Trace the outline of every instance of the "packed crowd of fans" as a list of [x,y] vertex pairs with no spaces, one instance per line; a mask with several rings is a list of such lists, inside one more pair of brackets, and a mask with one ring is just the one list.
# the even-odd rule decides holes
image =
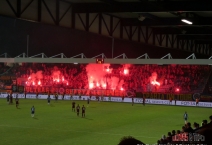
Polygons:
[[[137,88],[141,86],[144,92],[149,92],[148,87],[147,87],[149,83],[149,77],[151,77],[152,73],[155,72],[157,73],[157,81],[160,82],[161,86],[165,86],[169,85],[170,87],[166,91],[175,91],[174,88],[179,88],[182,92],[186,92],[186,91],[190,92],[193,90],[198,88],[206,83],[205,81],[204,83],[204,78],[206,78],[209,76],[210,68],[209,66],[188,65],[133,65],[131,71],[131,76],[133,76],[134,77],[130,77],[130,83],[129,83],[132,88]],[[157,91],[157,87],[156,89],[152,89],[151,91]]]
[[208,119],[211,121],[203,120],[200,126],[198,123],[194,122],[193,125],[189,122],[187,122],[184,126],[183,125],[181,130],[172,130],[172,131],[167,133],[167,137],[166,135],[161,136],[163,137],[157,141],[158,145],[171,144],[175,145],[176,144],[202,144],[207,145],[212,144],[212,115],[208,117],[210,118]]
[[[207,65],[208,66],[200,65],[131,65],[128,67],[129,71],[128,75],[119,74],[123,69],[123,65],[110,65],[110,68],[112,68],[112,73],[104,77],[111,77],[115,76],[119,78],[119,83],[122,79],[124,83],[122,85],[124,89],[128,89],[139,90],[145,92],[160,92],[167,91],[165,92],[175,91],[174,88],[179,88],[181,92],[193,92],[191,91],[202,87],[203,88],[206,83],[206,78],[208,78],[210,73],[211,67]],[[32,63],[24,63],[20,66],[17,66],[10,70],[10,75],[14,75],[18,78],[25,78],[26,82],[32,74],[38,75],[35,81],[39,82],[38,81],[39,70],[42,75],[39,79],[44,87],[49,85],[54,86],[60,86],[67,87],[75,89],[89,89],[88,78],[86,68],[86,64],[54,64]],[[161,86],[157,85],[152,85],[150,80],[154,72],[157,76],[155,81],[159,82]],[[54,72],[58,72],[61,80],[59,81],[54,80],[53,75]],[[4,73],[9,67],[1,65],[1,73]],[[166,89],[162,90],[163,87],[166,87]],[[32,85],[31,83],[27,85]]]
[[[194,122],[193,124],[193,128],[190,122],[187,122],[184,126],[183,125],[181,130],[173,130],[167,133],[167,135],[162,135],[162,138],[158,140],[156,144],[159,145],[211,145],[212,143],[212,115],[210,116],[209,117],[209,123],[207,120],[203,120],[201,126],[198,123]],[[143,142],[131,136],[124,136],[120,141],[118,145],[146,145]]]

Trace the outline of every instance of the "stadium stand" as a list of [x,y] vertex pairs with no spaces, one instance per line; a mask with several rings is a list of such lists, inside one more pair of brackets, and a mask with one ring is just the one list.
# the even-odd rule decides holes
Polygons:
[[[129,74],[125,76],[122,72],[124,66],[120,65],[117,67],[111,65],[112,72],[109,74],[104,73],[101,79],[110,79],[116,77],[118,82],[122,81],[121,86],[126,90],[132,89],[137,91],[148,92],[152,92],[173,93],[179,91],[175,89],[178,88],[181,93],[202,93],[209,79],[211,72],[211,66],[193,65],[130,65],[129,70]],[[74,89],[89,89],[88,70],[86,70],[87,64],[59,64],[57,65],[53,64],[31,63],[22,63],[19,67],[19,65],[14,66],[10,69],[7,65],[1,65],[1,71],[4,75],[1,76],[1,82],[7,84],[13,81],[5,79],[3,76],[12,76],[16,78],[21,78],[27,80],[28,84],[23,83],[18,85],[39,85],[38,82],[44,86],[59,86],[68,87]],[[159,85],[152,85],[151,82],[152,79],[159,82]],[[101,86],[96,86],[96,89],[105,89]],[[108,85],[109,89],[111,87]]]

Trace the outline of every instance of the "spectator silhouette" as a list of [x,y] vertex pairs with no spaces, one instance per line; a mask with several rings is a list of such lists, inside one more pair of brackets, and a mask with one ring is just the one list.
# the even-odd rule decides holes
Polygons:
[[119,145],[146,145],[144,143],[139,140],[138,140],[133,137],[129,136],[126,136],[122,138],[118,144]]

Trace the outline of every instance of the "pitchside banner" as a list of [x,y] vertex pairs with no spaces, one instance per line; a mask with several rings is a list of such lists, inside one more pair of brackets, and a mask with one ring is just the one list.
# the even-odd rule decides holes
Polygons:
[[[36,87],[26,86],[25,88],[25,92],[30,93],[48,93],[53,94],[57,93],[62,94],[68,94],[77,95],[82,94],[80,95],[88,96],[91,94],[94,96],[98,95],[101,96],[115,96],[119,97],[123,96],[128,97],[136,96],[138,98],[142,98],[143,96],[146,98],[150,99],[169,100],[169,98],[172,98],[173,100],[177,99],[175,100],[193,101],[198,97],[198,98],[201,96],[196,93],[197,94],[183,94],[161,93],[145,92],[147,93],[141,92],[136,92],[136,95],[135,92],[132,90],[98,90],[80,89],[73,89],[65,88],[61,87],[61,88],[56,87],[40,86]],[[21,91],[20,93],[22,93]]]
[[62,88],[54,87],[48,87],[45,86],[41,87],[25,87],[25,92],[32,93],[47,93],[54,94],[56,93],[61,94],[65,94],[80,95],[78,94],[89,96],[91,94],[97,96],[95,95],[103,96],[101,95],[106,96],[122,96],[126,95],[126,92],[121,90],[97,90],[81,89],[72,89],[66,88],[60,87]]
[[[150,99],[145,99],[145,103],[147,104],[151,104],[168,105],[186,106],[196,106],[196,105],[197,104],[193,101],[172,101],[171,104],[169,100]],[[132,102],[132,98],[124,98],[124,99],[120,97],[99,97],[100,102],[101,101],[112,102],[123,102],[130,103]],[[28,94],[27,93],[25,97],[25,94],[17,94],[19,98],[24,98],[26,97],[26,99],[47,99],[48,95],[44,95]],[[74,96],[70,97],[70,95],[65,95],[64,98],[64,100],[80,100],[85,101],[87,100],[89,96],[84,96],[78,97],[80,96]],[[199,103],[197,106],[201,107],[212,107],[212,102],[199,102]],[[141,104],[143,103],[143,99],[141,98],[134,98],[134,103]],[[6,98],[8,94],[4,93],[2,93],[1,95],[0,93],[0,98]],[[91,99],[93,101],[97,101],[96,96],[92,96]],[[59,95],[58,98],[60,100],[62,100],[63,96],[61,95]],[[54,98],[55,100],[54,95],[50,95],[50,96],[53,101]],[[16,94],[13,94],[13,98],[17,97],[16,96]]]

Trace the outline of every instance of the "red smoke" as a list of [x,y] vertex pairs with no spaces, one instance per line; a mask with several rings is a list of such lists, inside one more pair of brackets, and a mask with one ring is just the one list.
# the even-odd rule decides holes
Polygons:
[[25,83],[28,85],[41,85],[41,81],[43,78],[43,76],[42,71],[37,71],[39,72],[33,73],[28,77],[28,81]]
[[[30,77],[29,75],[27,82],[26,80],[26,85],[30,86],[31,85],[36,86],[40,86],[42,85],[43,73],[42,71],[39,71],[35,73],[31,73]],[[57,67],[54,67],[54,71],[53,69],[52,74],[51,76],[52,80],[55,84],[61,83],[65,83],[63,84],[69,85],[68,81],[64,79],[64,77],[62,73],[58,70],[57,71]]]
[[[128,77],[130,74],[130,69],[131,65],[128,64],[120,66],[120,67],[114,69],[114,71],[112,67],[110,67],[110,64],[90,64],[86,65],[86,70],[87,74],[84,74],[88,80],[88,86],[86,86],[90,89],[107,89],[120,90],[124,90],[125,88],[123,86],[125,82],[124,81],[125,77]],[[59,70],[57,66],[55,66],[51,71],[51,75],[43,77],[43,72],[41,71],[36,72],[38,73],[32,73],[33,72],[31,69],[31,73],[28,79],[25,84],[28,86],[32,86],[31,85],[35,86],[39,86],[46,85],[43,79],[44,78],[45,79],[46,77],[51,79],[50,83],[49,81],[47,81],[51,84],[63,84],[67,86],[68,86],[72,83],[67,80],[66,81],[64,74]]]
[[89,89],[98,88],[105,88],[106,86],[106,74],[111,72],[113,70],[109,69],[110,64],[88,64],[86,67],[87,74],[89,86]]
[[[117,89],[121,90],[121,89],[124,83],[124,80],[119,77],[115,76],[111,76],[111,74],[113,70],[114,69],[110,68],[110,64],[88,64],[86,67],[87,75],[88,77],[89,89],[113,89],[113,90]],[[124,71],[119,73],[121,73],[125,75],[129,74],[129,69],[130,65],[123,65],[122,70]]]

